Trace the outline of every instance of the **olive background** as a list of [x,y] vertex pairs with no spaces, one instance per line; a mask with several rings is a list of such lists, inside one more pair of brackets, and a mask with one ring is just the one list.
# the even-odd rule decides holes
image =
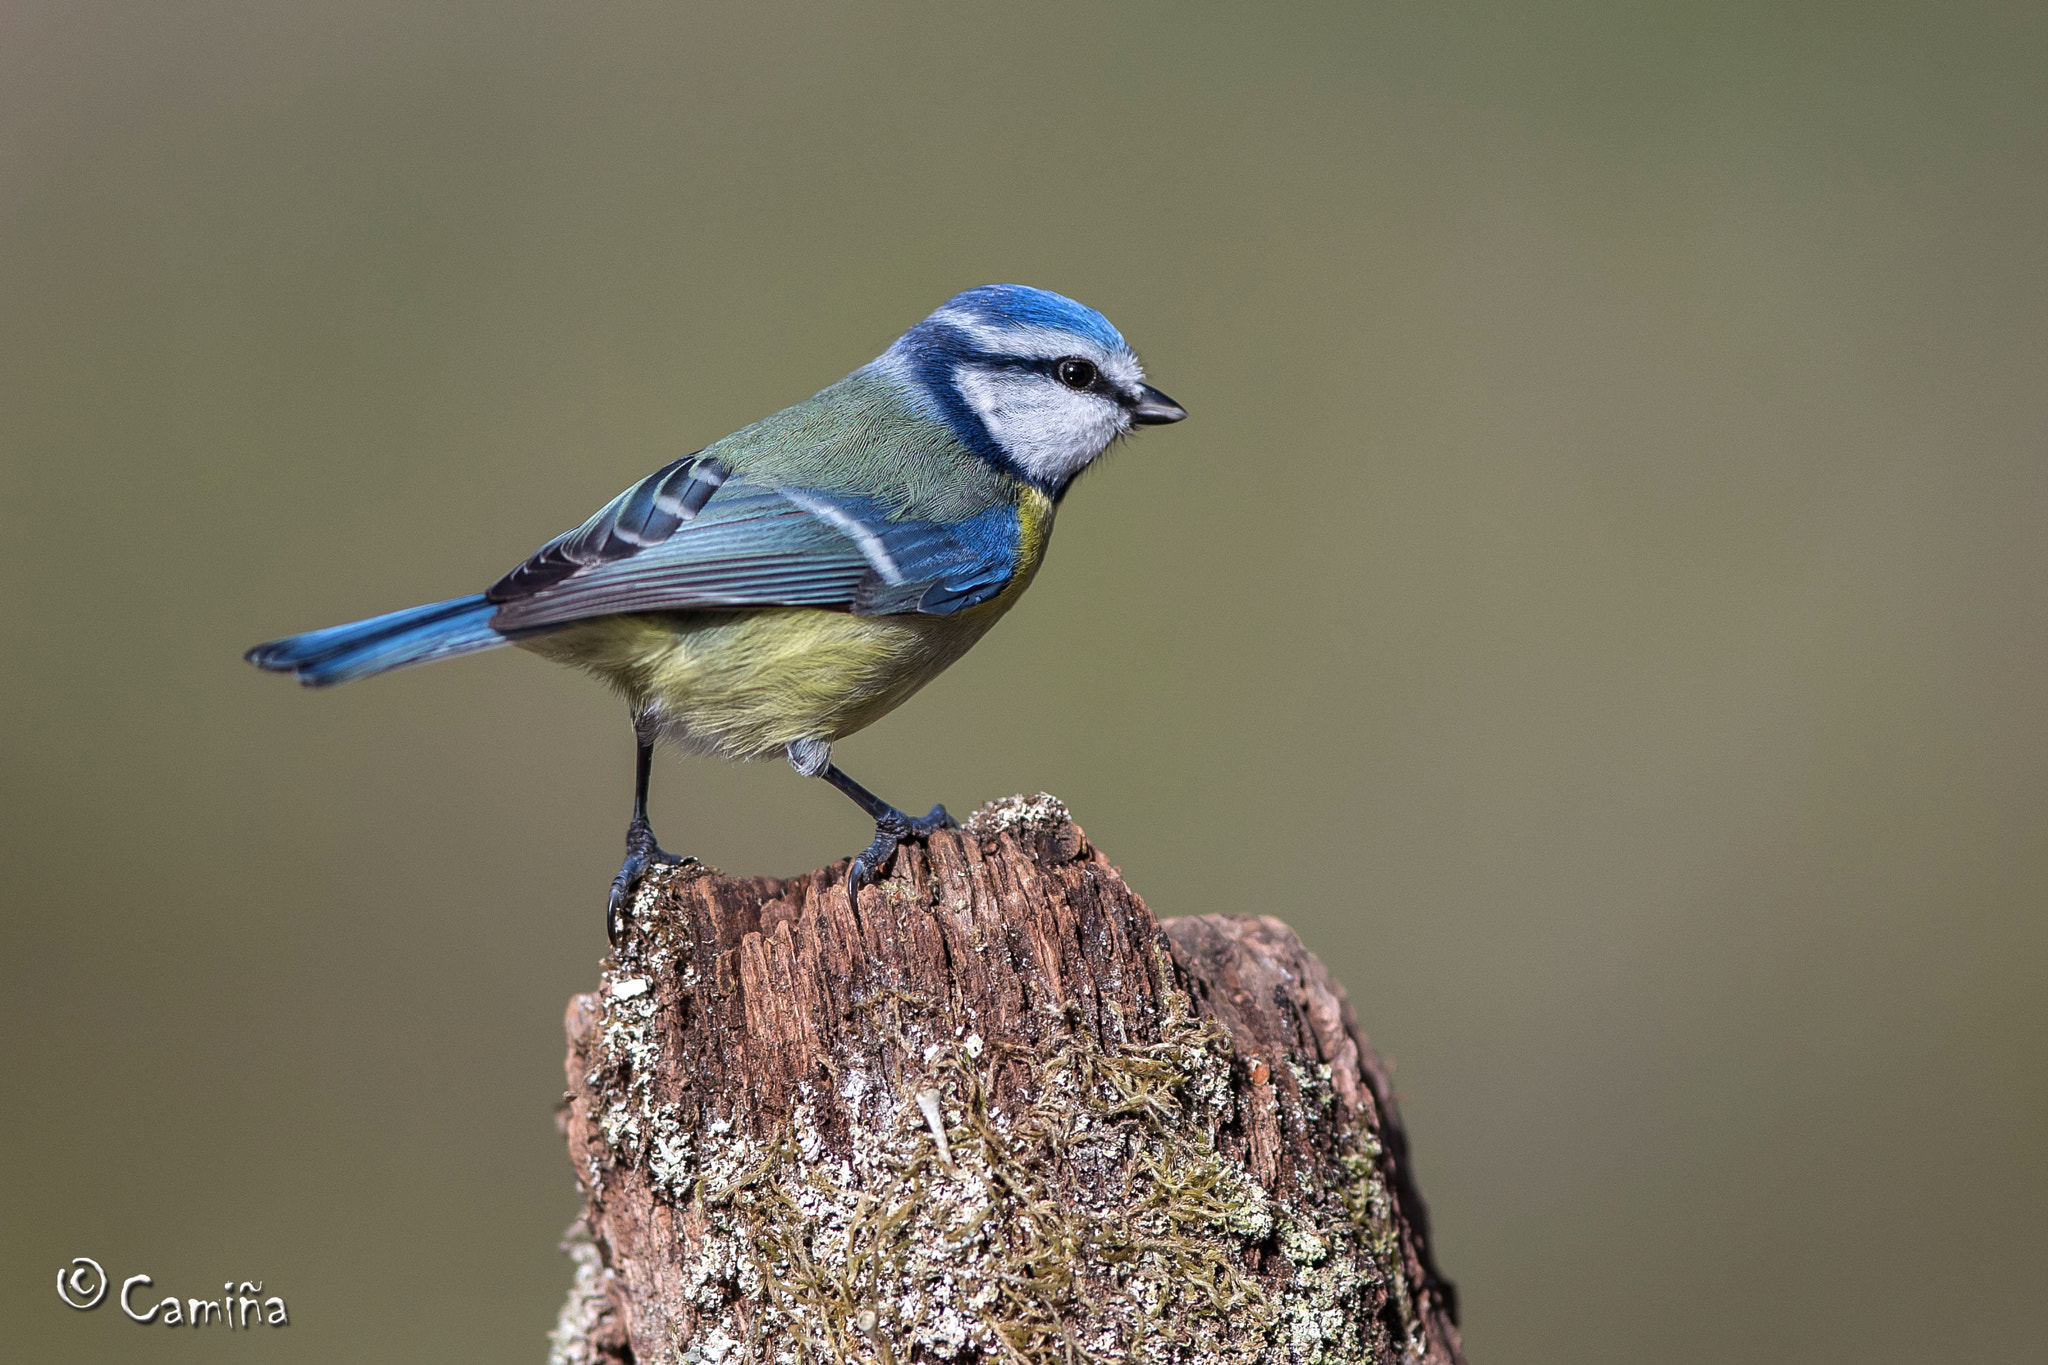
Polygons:
[[[649,469],[835,380],[959,288],[997,280],[1051,287],[1104,310],[1192,418],[1125,443],[1067,498],[1045,572],[1012,617],[924,695],[837,751],[850,772],[906,807],[1054,791],[1160,914],[1278,913],[1336,970],[1397,1075],[1474,1362],[2039,1361],[2048,1343],[2048,76],[2048,10],[2026,4],[710,5],[385,0],[10,0],[0,21],[0,1081],[0,1346],[16,1360],[539,1360],[570,1272],[555,1243],[577,1203],[555,1126],[567,997],[592,985],[631,788],[622,708],[591,682],[507,650],[310,694],[239,662],[252,642],[476,589]],[[790,874],[854,852],[871,832],[849,802],[781,766],[667,761],[656,770],[654,821],[665,842],[738,874]],[[77,1254],[185,1297],[248,1278],[287,1298],[293,1325],[245,1341],[63,1308],[50,1278]]]

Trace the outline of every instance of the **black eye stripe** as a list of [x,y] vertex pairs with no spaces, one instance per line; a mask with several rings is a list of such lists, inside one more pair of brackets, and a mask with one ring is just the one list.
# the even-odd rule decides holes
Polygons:
[[1085,356],[1070,353],[1053,357],[1027,357],[1001,354],[984,350],[959,329],[947,326],[932,328],[932,338],[945,344],[932,359],[937,361],[942,356],[953,365],[981,371],[1040,375],[1059,383],[1058,367],[1063,361],[1080,360],[1094,368],[1094,378],[1083,390],[1061,383],[1072,391],[1096,393],[1120,404],[1132,401],[1104,372],[1101,365]]
[[[1083,358],[1070,356],[1053,358],[1032,358],[997,356],[984,353],[973,358],[970,363],[973,369],[1040,375],[1071,389],[1059,376],[1058,369],[1063,361]],[[1090,383],[1084,389],[1072,389],[1076,392],[1094,392],[1114,398],[1120,398],[1119,393],[1092,361],[1086,361],[1096,371]]]

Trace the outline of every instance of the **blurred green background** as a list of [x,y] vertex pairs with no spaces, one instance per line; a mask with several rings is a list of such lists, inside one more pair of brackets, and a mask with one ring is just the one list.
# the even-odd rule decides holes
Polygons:
[[[554,1124],[567,996],[592,984],[631,785],[628,727],[599,687],[507,652],[309,695],[238,661],[251,642],[477,588],[647,470],[834,380],[958,288],[1003,279],[1059,289],[1106,311],[1193,420],[1127,445],[1071,496],[1037,588],[993,636],[905,710],[839,749],[852,772],[905,806],[1055,791],[1161,915],[1253,910],[1287,917],[1348,984],[1365,1027],[1394,1059],[1475,1362],[2039,1361],[2048,1355],[2048,14],[2039,5],[720,6],[494,3],[13,0],[0,10],[0,894],[4,894],[0,1342],[16,1360],[218,1359],[219,1333],[171,1332],[57,1304],[52,1270],[81,1253],[182,1296],[248,1277],[287,1297],[295,1325],[233,1347],[254,1360],[538,1360],[570,1271],[554,1244],[577,1204]],[[842,797],[785,769],[665,761],[654,794],[663,840],[736,873],[792,873],[852,852],[870,832]]]

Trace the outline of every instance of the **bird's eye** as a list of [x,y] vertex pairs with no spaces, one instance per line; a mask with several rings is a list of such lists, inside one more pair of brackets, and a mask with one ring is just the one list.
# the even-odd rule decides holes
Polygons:
[[1098,377],[1098,369],[1091,361],[1077,357],[1069,357],[1058,360],[1054,374],[1063,385],[1076,390],[1086,390],[1094,384]]

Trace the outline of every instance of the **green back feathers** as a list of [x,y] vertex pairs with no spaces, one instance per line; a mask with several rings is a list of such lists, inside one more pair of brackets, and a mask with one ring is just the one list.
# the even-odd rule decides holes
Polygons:
[[964,447],[944,424],[916,411],[899,382],[868,365],[806,400],[756,422],[706,448],[703,455],[723,462],[739,478],[769,486],[801,487],[866,496],[891,504],[893,517],[950,522],[999,506],[1014,505],[1024,484]]

